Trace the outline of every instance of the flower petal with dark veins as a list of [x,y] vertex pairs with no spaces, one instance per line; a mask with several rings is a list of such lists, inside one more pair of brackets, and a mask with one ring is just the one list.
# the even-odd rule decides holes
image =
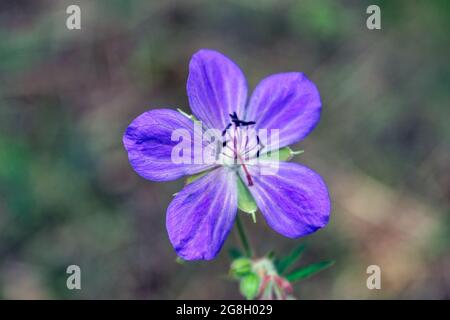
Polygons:
[[[327,188],[322,178],[317,173],[306,167],[296,163],[280,162],[276,164],[272,162],[262,162],[256,166],[249,166],[249,171],[253,178],[254,184],[249,189],[267,222],[270,227],[279,233],[287,237],[292,238],[308,235],[325,226],[329,222],[330,208],[330,200]],[[266,168],[263,166],[271,166],[273,170],[278,165],[278,170],[276,174],[262,174]]]
[[189,74],[187,84],[187,92],[191,109],[194,115],[200,120],[209,128],[223,130],[230,121],[229,114],[236,112],[239,118],[243,116],[245,106],[247,98],[247,83],[244,75],[238,66],[232,61],[222,54],[213,50],[203,49],[192,56],[189,66]]
[[[193,145],[194,143],[194,122],[178,112],[168,109],[154,109],[146,112],[134,119],[125,132],[123,138],[123,142],[128,154],[130,164],[138,174],[147,179],[155,181],[167,181],[174,180],[183,176],[195,174],[213,167],[213,164],[194,164],[194,156],[202,157],[202,154],[195,154],[196,150]],[[183,142],[190,147],[189,163],[177,163],[172,160],[172,150],[178,144],[180,139],[173,141],[172,134],[176,129],[181,129],[185,133],[188,140]]]
[[[307,78],[303,73],[293,72],[291,73],[283,73],[271,75],[260,82],[253,93],[246,111],[245,120],[249,120],[256,121],[255,129],[279,129],[279,144],[276,149],[296,143],[300,141],[312,131],[319,121],[321,108],[321,101],[319,93],[314,83]],[[272,150],[269,145],[266,150]]]
[[170,240],[178,255],[185,260],[209,260],[214,258],[220,250],[225,240],[233,225],[237,210],[237,192],[236,181],[237,177],[234,171],[224,167],[214,170],[202,177],[188,184],[177,194],[168,207],[166,219],[166,225]]

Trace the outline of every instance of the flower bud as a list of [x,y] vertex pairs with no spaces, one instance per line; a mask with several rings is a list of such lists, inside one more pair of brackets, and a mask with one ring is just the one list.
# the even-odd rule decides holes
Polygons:
[[252,272],[242,278],[240,284],[240,291],[241,293],[246,299],[251,300],[255,298],[258,294],[259,291],[260,279],[256,274]]
[[246,258],[239,258],[235,260],[234,260],[231,265],[231,274],[235,277],[239,278],[247,275],[251,272],[252,268],[252,264],[250,259]]

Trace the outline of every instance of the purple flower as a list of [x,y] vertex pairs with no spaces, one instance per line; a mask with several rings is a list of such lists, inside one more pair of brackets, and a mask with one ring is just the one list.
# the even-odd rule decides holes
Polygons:
[[[320,119],[321,101],[317,87],[302,73],[293,72],[272,75],[261,81],[247,102],[247,81],[238,66],[225,56],[215,51],[203,49],[194,54],[190,62],[187,92],[191,109],[195,117],[203,123],[203,130],[214,128],[222,131],[223,145],[219,156],[224,159],[229,158],[233,161],[224,161],[220,164],[195,162],[196,151],[187,155],[192,159],[192,163],[180,163],[172,161],[172,149],[180,142],[172,140],[172,132],[177,129],[185,129],[192,141],[184,141],[194,145],[194,122],[183,114],[170,109],[156,109],[143,113],[132,122],[125,132],[123,140],[131,165],[140,176],[153,181],[170,181],[185,176],[208,172],[199,178],[187,184],[174,198],[168,207],[166,222],[170,240],[178,255],[186,260],[213,259],[220,250],[233,224],[238,208],[238,188],[239,178],[244,183],[270,227],[286,237],[295,238],[309,234],[325,226],[329,220],[330,202],[326,185],[320,176],[310,169],[299,164],[267,159],[247,164],[240,157],[263,158],[268,151],[275,151],[271,144],[263,145],[257,135],[250,136],[256,143],[239,141],[241,134],[250,127],[254,129],[279,129],[278,149],[302,141],[313,129]],[[276,167],[276,174],[263,175],[261,170]]]

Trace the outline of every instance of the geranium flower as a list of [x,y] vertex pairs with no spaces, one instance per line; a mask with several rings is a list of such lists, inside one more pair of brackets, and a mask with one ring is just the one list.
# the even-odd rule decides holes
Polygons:
[[[222,133],[223,143],[218,151],[219,163],[200,163],[194,159],[199,153],[195,150],[188,156],[193,160],[189,163],[173,162],[172,151],[179,141],[172,141],[173,130],[182,129],[189,134],[187,143],[194,144],[194,121],[182,113],[169,109],[154,109],[139,115],[126,130],[123,140],[131,165],[140,176],[153,181],[169,181],[203,172],[207,173],[185,185],[183,189],[175,195],[167,210],[166,222],[169,238],[178,255],[185,260],[213,259],[220,250],[233,225],[238,209],[238,184],[244,184],[270,227],[286,237],[295,238],[307,235],[325,226],[329,220],[330,202],[326,185],[320,176],[310,169],[300,164],[274,160],[265,156],[276,148],[282,148],[300,141],[310,133],[320,120],[321,100],[316,86],[302,73],[294,72],[271,75],[260,82],[247,103],[247,85],[245,77],[237,65],[219,52],[203,49],[194,54],[190,62],[187,89],[190,107],[195,118],[203,122],[202,130],[215,129]],[[277,129],[279,133],[278,145],[270,143],[264,145],[257,134],[245,135],[248,129]],[[276,174],[262,174],[263,169],[275,168]],[[247,163],[244,159],[262,160]]]

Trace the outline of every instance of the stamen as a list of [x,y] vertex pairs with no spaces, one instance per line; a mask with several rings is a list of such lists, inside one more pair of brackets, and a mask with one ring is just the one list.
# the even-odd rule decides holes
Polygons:
[[246,133],[246,140],[244,148],[245,150],[247,148],[249,140],[248,133],[248,128],[247,126]]
[[226,136],[225,135],[227,131],[231,126],[232,125],[230,122],[222,132],[222,136]]
[[248,183],[248,186],[253,186],[254,183],[253,182],[252,176],[251,176],[249,171],[248,170],[245,164],[243,163],[242,158],[240,158],[244,172],[245,172]]
[[235,159],[237,159],[237,141],[236,132],[237,128],[235,126],[235,133],[233,141],[234,148],[235,154]]
[[[256,144],[249,148],[250,140],[248,127],[257,123],[254,121],[245,121],[239,119],[236,112],[229,113],[231,120],[222,132],[222,155],[227,158],[234,160],[232,165],[242,166],[244,172],[247,180],[248,186],[253,186],[254,182],[252,177],[243,158],[248,160],[255,155],[249,153],[257,149],[256,157],[259,157],[260,148],[261,144],[258,135],[256,135]],[[229,130],[233,126],[233,131]],[[244,133],[245,135],[245,141],[244,138]]]

